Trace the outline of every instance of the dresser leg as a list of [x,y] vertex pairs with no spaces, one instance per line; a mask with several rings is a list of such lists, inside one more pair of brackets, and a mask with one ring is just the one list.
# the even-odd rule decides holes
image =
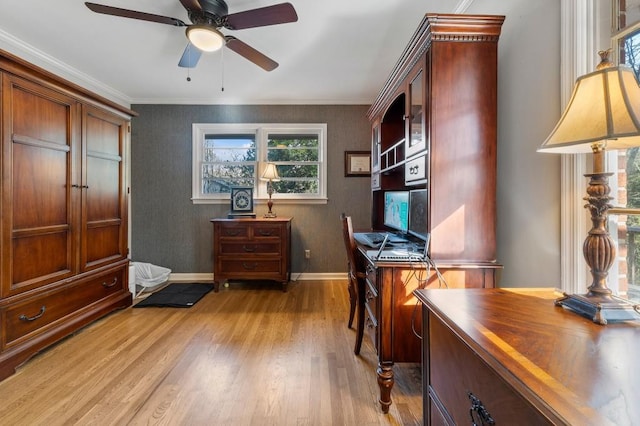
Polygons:
[[282,288],[283,292],[287,292],[288,281],[283,281],[282,284]]
[[382,410],[385,414],[389,412],[389,408],[391,404],[391,392],[394,382],[393,364],[385,364],[379,363],[376,371],[377,373],[377,379],[380,391],[379,402]]
[[219,290],[219,281],[215,281],[213,282],[214,286],[214,292],[218,292]]

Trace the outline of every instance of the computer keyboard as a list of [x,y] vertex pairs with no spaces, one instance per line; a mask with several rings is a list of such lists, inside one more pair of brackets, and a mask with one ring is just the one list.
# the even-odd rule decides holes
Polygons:
[[408,240],[392,233],[380,232],[361,232],[357,233],[354,233],[354,238],[358,243],[374,248],[379,246],[383,241],[386,235],[390,236],[389,237],[389,242],[394,243],[403,243],[408,241]]

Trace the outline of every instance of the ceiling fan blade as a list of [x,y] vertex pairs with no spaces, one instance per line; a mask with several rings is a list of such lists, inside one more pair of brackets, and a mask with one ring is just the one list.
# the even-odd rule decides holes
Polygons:
[[227,47],[248,60],[259,66],[267,71],[271,71],[278,67],[279,64],[258,51],[245,43],[232,36],[225,36]]
[[178,19],[169,17],[141,12],[92,3],[85,1],[85,5],[94,12],[109,15],[129,18],[165,24],[182,27],[187,25],[184,22]]
[[187,11],[191,11],[194,10],[198,11],[202,10],[201,6],[198,0],[180,0],[181,4],[184,6]]
[[296,22],[298,18],[297,14],[293,6],[289,2],[279,4],[232,14],[226,16],[224,26],[229,29],[235,30],[265,26],[292,22]]
[[180,60],[178,66],[186,68],[194,68],[197,64],[202,54],[202,51],[198,49],[189,42],[186,47]]

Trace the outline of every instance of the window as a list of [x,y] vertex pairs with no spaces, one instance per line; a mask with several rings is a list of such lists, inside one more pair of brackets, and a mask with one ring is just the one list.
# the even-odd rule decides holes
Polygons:
[[[618,282],[611,285],[612,289],[617,284],[617,289],[620,295],[640,302],[640,156],[639,148],[632,148],[627,150],[613,151],[608,154],[608,170],[616,171],[617,179],[610,179],[616,207],[612,212],[609,222],[609,227],[612,238],[617,239],[618,253],[618,261],[612,269],[617,268],[617,273],[609,276],[618,276]],[[613,60],[633,68],[636,78],[640,77],[640,0],[614,0],[614,33],[612,37],[612,45],[614,49]]]
[[192,199],[194,203],[226,203],[229,199],[232,186],[253,186],[255,199],[268,199],[266,182],[261,180],[260,176],[267,162],[275,163],[281,181],[273,182],[274,193],[273,198],[305,203],[326,203],[326,124],[217,124],[195,123],[193,127],[193,170]]

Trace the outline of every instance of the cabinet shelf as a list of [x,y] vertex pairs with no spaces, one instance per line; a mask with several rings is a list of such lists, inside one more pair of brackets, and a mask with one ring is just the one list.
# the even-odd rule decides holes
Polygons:
[[387,172],[390,170],[400,166],[404,164],[405,160],[405,138],[402,138],[380,154],[380,169],[382,173]]

